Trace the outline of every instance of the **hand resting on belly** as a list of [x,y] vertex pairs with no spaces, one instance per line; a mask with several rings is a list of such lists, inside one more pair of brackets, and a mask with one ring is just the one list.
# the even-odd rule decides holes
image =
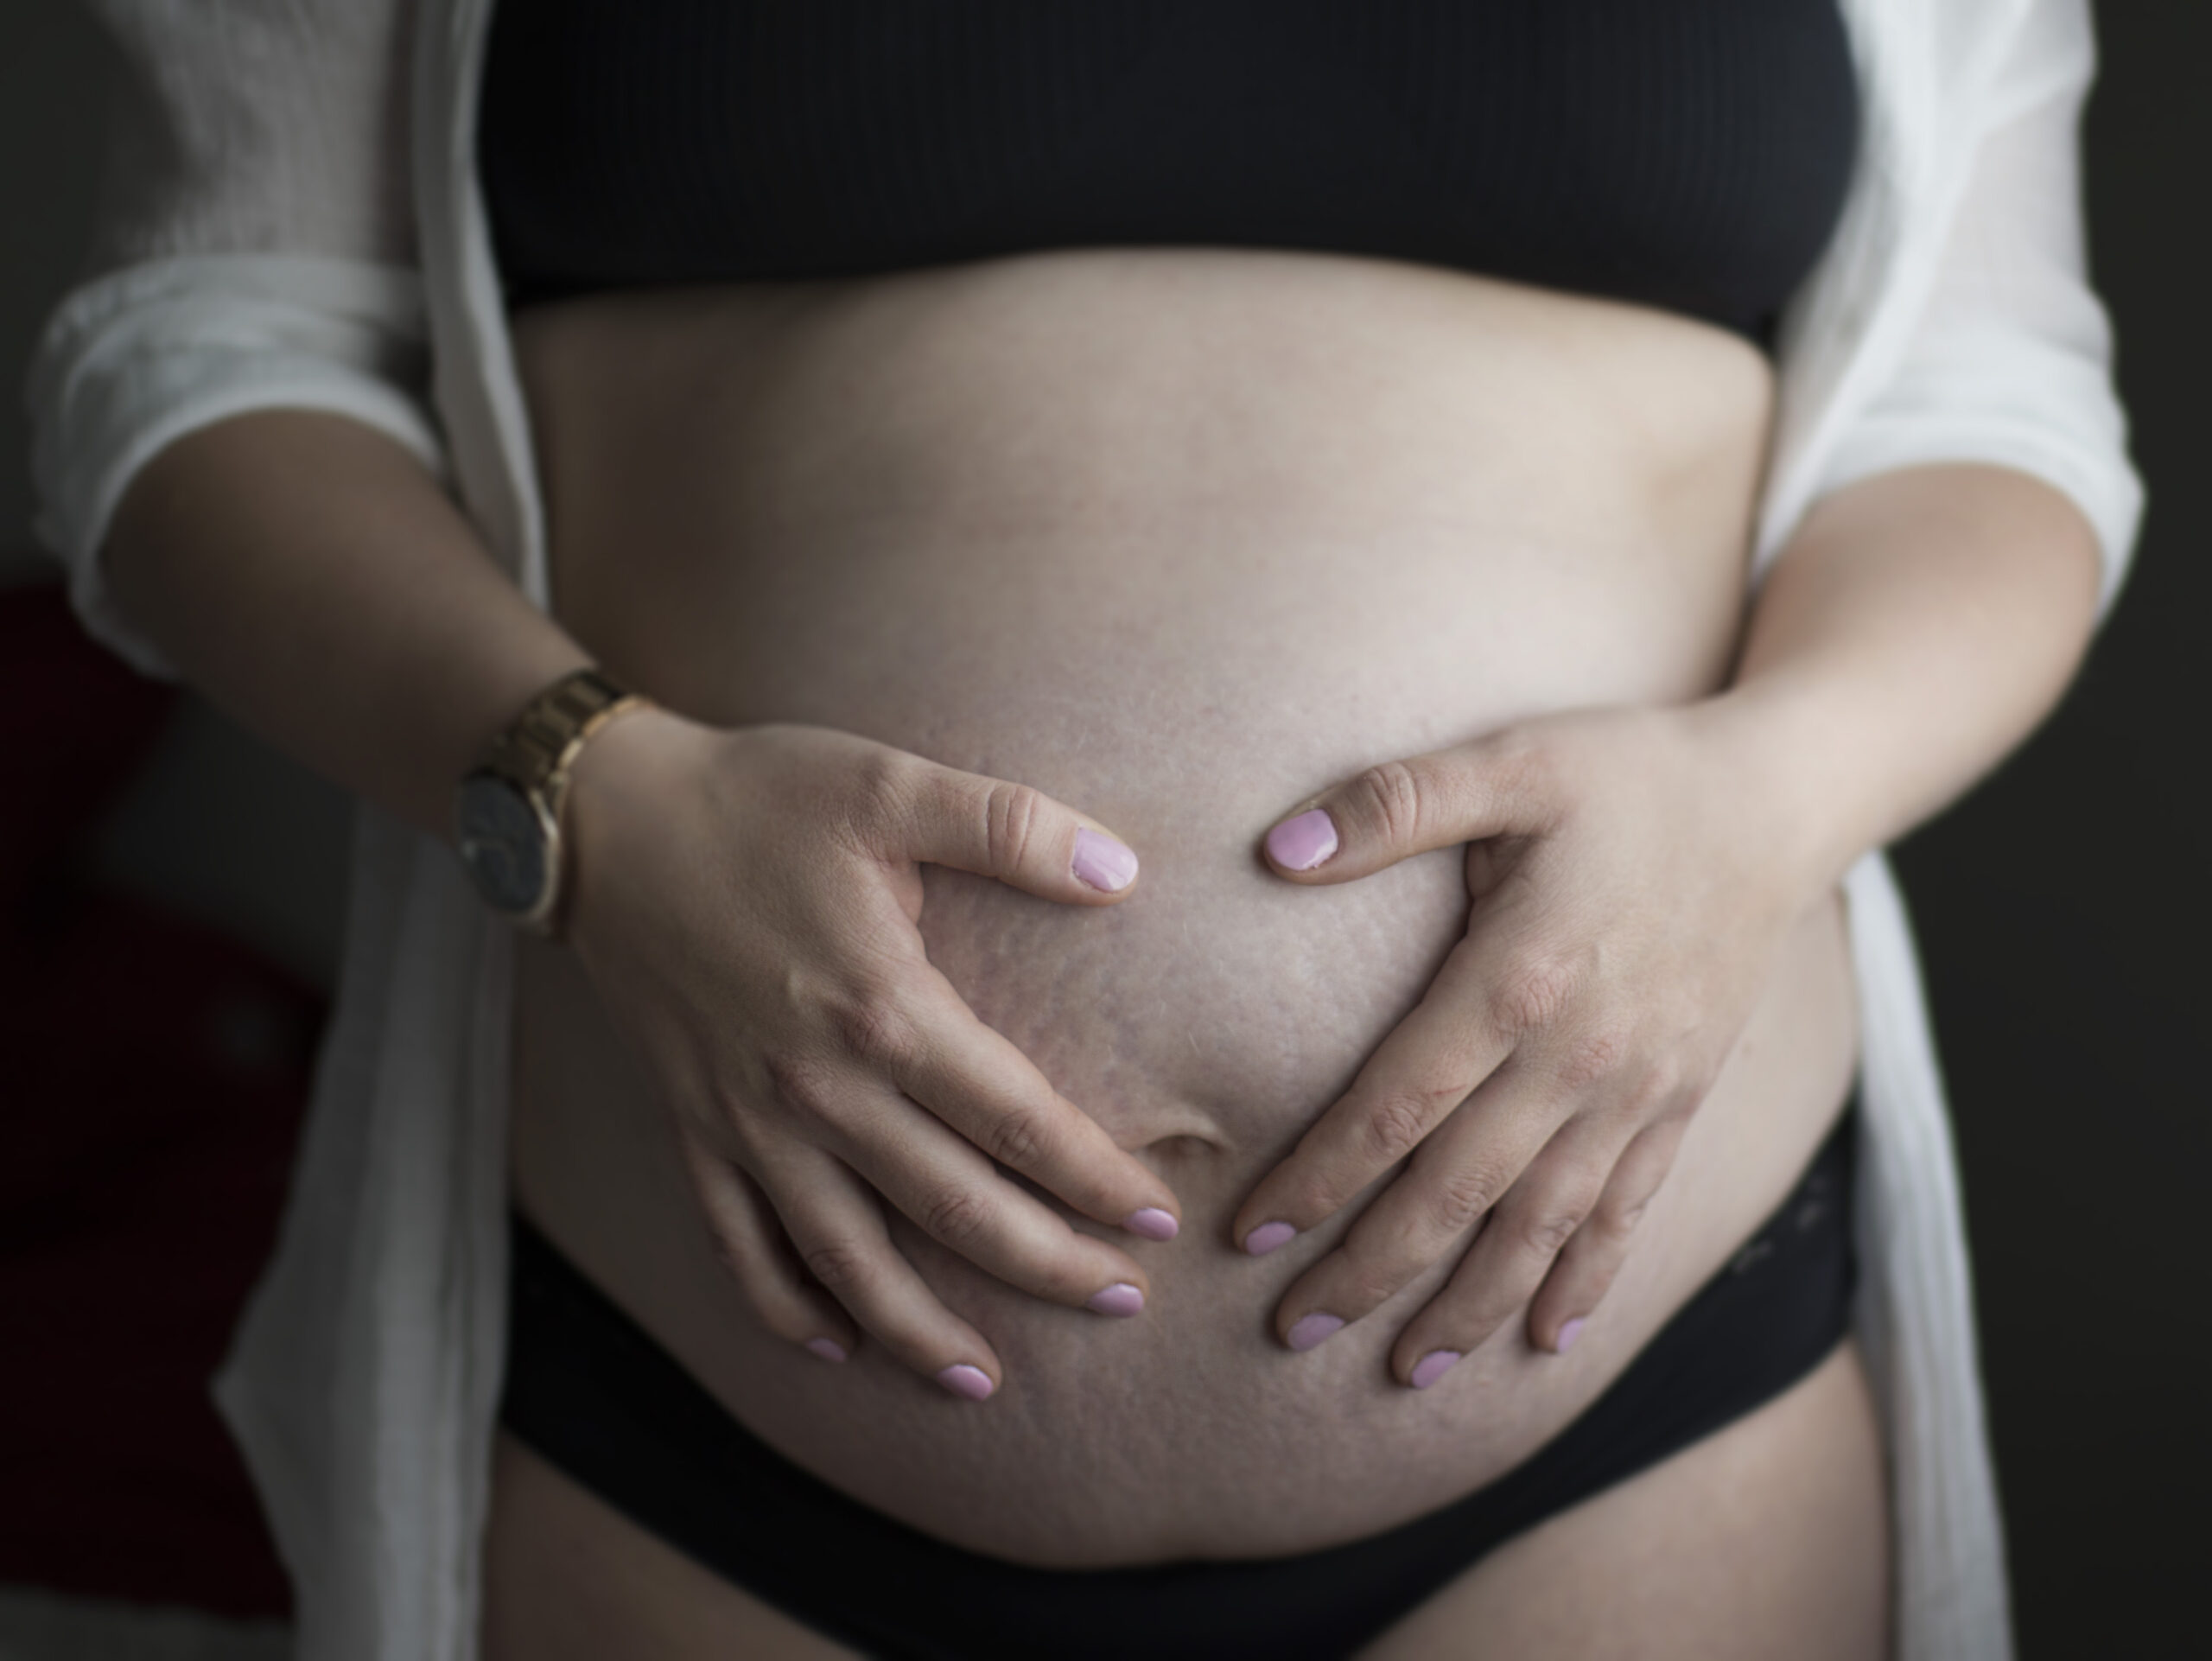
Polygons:
[[[886,1239],[875,1195],[888,1197],[931,1233],[1035,1295],[1124,1317],[1142,1309],[1146,1275],[1124,1252],[1077,1234],[992,1170],[992,1158],[1094,1218],[1154,1239],[1177,1231],[1173,1194],[1054,1091],[1012,1045],[974,1018],[925,958],[918,932],[923,860],[1008,881],[1062,905],[1109,905],[1132,891],[1137,862],[1124,844],[1033,790],[945,769],[842,734],[773,726],[721,734],[658,711],[630,718],[631,734],[609,733],[580,760],[572,798],[578,878],[567,931],[608,1013],[652,1071],[702,1212],[721,1251],[770,1328],[834,1362],[855,1346],[848,1314],[904,1361],[958,1396],[988,1397],[1001,1371],[986,1340],[938,1305]],[[810,1274],[791,1274],[787,1240]]]
[[1291,881],[1357,882],[1409,857],[1464,846],[1471,924],[1420,1004],[1367,1060],[1356,1084],[1242,1206],[1235,1232],[1248,1252],[1264,1256],[1334,1212],[1403,1160],[1410,1168],[1363,1210],[1339,1249],[1301,1276],[1279,1307],[1277,1328],[1293,1349],[1309,1350],[1390,1299],[1418,1272],[1465,1252],[1448,1289],[1408,1324],[1394,1348],[1393,1371],[1412,1387],[1427,1389],[1524,1307],[1530,1345],[1562,1354],[1573,1345],[1626,1257],[1633,1235],[1771,972],[1784,936],[1829,880],[1738,735],[1744,718],[1726,696],[1679,709],[1586,711],[1526,722],[1455,748],[1372,767],[1276,825],[1265,842],[1270,865]]

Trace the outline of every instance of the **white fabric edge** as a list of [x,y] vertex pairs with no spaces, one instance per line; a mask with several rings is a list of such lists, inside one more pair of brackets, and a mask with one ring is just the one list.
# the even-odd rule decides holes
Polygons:
[[[218,1407],[242,1449],[297,1589],[298,1655],[319,1661],[463,1661],[473,1651],[451,1645],[475,1630],[474,1577],[480,1520],[436,1502],[437,1491],[473,1459],[474,1437],[492,1421],[505,1326],[483,1307],[482,1288],[505,1285],[505,1120],[480,1110],[506,1090],[509,1016],[507,932],[488,919],[449,849],[371,805],[357,809],[347,945],[336,1013],[325,1042],[275,1252],[251,1295],[213,1388]],[[389,1320],[333,1325],[319,1319],[332,1283],[356,1284],[362,1262],[378,1265],[364,1295],[377,1306],[417,1312],[397,1331]],[[442,1633],[448,1641],[425,1650],[411,1636]],[[365,1436],[334,1435],[340,1423],[368,1428]],[[395,975],[407,963],[430,971]]]
[[1862,1268],[1856,1328],[1885,1429],[1895,1525],[1893,1606],[1898,1661],[2010,1661],[2013,1652],[2003,1530],[1982,1397],[1961,1178],[1908,914],[1889,862],[1878,851],[1862,857],[1845,879],[1850,937],[1860,1004],[1862,1114],[1855,1234]]
[[[442,278],[425,290],[428,323],[437,348],[431,386],[450,436],[456,491],[494,556],[534,605],[551,610],[543,493],[474,154],[483,54],[486,51],[493,0],[447,0],[444,28],[425,27],[416,59],[411,164],[424,266]],[[421,1563],[421,1577],[447,1616],[436,1639],[442,1661],[473,1661],[482,1607],[482,1551],[492,1503],[492,1440],[505,1360],[507,1300],[505,1226],[512,981],[512,940],[472,899],[467,902],[484,939],[474,1002],[473,1046],[464,1059],[467,1120],[456,1150],[477,1193],[477,1208],[460,1219],[453,1256],[455,1344],[448,1459],[454,1478],[435,1521],[452,1549]]]
[[1815,500],[1885,473],[1926,466],[1976,463],[2005,468],[2038,480],[2067,498],[2088,521],[2097,541],[2100,563],[2097,618],[2107,615],[2126,579],[2145,504],[2145,489],[2133,471],[2104,466],[2026,422],[2009,429],[1994,417],[1980,417],[1969,421],[1876,421],[1865,423],[1824,474]]

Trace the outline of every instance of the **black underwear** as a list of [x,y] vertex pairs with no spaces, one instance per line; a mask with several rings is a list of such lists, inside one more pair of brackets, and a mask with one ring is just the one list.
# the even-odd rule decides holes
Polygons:
[[1851,1239],[1853,1112],[1847,1112],[1795,1188],[1754,1237],[1685,1305],[1594,1404],[1521,1466],[1460,1501],[1370,1538],[1295,1556],[1087,1571],[1033,1569],[948,1545],[859,1504],[785,1460],[751,1434],[524,1219],[515,1219],[511,1323],[503,1422],[538,1454],[677,1550],[812,1628],[867,1655],[903,1661],[1338,1661],[1376,1637],[1501,1543],[1670,1456],[1778,1396],[1825,1360],[1847,1331],[1855,1270]]
[[1834,0],[1123,0],[1111,5],[1001,0],[516,0],[498,6],[487,48],[477,149],[499,261],[515,303],[593,290],[672,283],[854,277],[1056,248],[1193,245],[1335,251],[1443,266],[1681,311],[1763,340],[1836,223],[1856,156],[1859,102],[1850,41]]

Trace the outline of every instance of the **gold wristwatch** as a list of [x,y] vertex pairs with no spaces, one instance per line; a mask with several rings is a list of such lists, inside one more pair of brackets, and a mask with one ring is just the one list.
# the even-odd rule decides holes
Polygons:
[[651,704],[592,668],[568,674],[539,694],[491,744],[482,763],[461,780],[456,792],[454,828],[460,855],[480,894],[495,913],[550,937],[556,934],[563,887],[562,807],[574,760],[587,741],[618,716]]

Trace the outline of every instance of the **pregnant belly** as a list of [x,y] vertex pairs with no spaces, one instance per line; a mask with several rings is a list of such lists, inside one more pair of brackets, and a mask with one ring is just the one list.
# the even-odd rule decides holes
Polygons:
[[1264,873],[1257,838],[1300,798],[1356,769],[1554,708],[1694,697],[1722,676],[1739,620],[1746,526],[1767,417],[1765,366],[1732,337],[1636,309],[1367,262],[1256,254],[1099,252],[1011,261],[864,283],[597,300],[531,315],[518,337],[548,493],[560,614],[612,670],[702,719],[813,722],[1049,791],[1114,826],[1143,857],[1140,892],[1111,911],[1063,909],[958,874],[930,871],[921,926],[933,962],[1070,1097],[1164,1174],[1185,1207],[1182,1238],[1143,1252],[1154,1291],[1142,1319],[1116,1323],[1025,1300],[902,1227],[898,1237],[939,1294],[997,1346],[1007,1383],[988,1404],[957,1403],[868,1349],[830,1369],[760,1333],[709,1253],[655,1108],[569,959],[525,949],[518,980],[515,1152],[518,1201],[759,1435],[830,1482],[944,1538],[1030,1562],[1090,1564],[1302,1550],[1371,1531],[1471,1491],[1520,1460],[1582,1409],[1786,1190],[1840,1102],[1852,1063],[1850,990],[1834,904],[1806,917],[1643,1230],[1631,1264],[1571,1358],[1534,1354],[1510,1327],[1427,1393],[1397,1388],[1383,1363],[1391,1337],[1450,1265],[1317,1351],[1294,1356],[1270,1336],[1272,1303],[1342,1222],[1262,1261],[1236,1253],[1226,1231],[1236,1202],[1351,1080],[1465,927],[1459,859],[1435,854],[1341,889],[1296,890]]

